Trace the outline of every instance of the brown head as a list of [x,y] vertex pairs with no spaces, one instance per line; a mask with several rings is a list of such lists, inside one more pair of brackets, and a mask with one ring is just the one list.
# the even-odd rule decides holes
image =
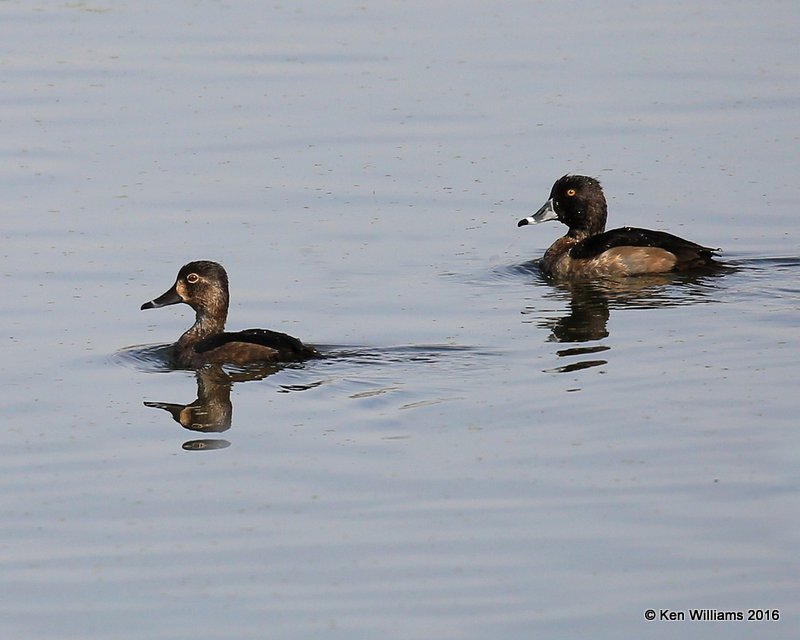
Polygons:
[[554,182],[548,201],[532,216],[519,221],[518,226],[543,222],[557,219],[569,228],[568,236],[582,239],[604,232],[607,216],[607,204],[600,182],[588,176],[566,175]]
[[226,270],[218,263],[206,260],[190,262],[182,267],[173,286],[163,294],[155,299],[141,305],[142,310],[182,303],[189,305],[195,310],[198,323],[203,323],[207,328],[222,332],[226,320],[229,302],[229,288]]

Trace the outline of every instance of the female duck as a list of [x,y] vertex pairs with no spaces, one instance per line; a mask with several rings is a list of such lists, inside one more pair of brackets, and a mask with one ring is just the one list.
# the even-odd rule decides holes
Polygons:
[[557,219],[569,228],[567,234],[555,242],[546,252],[542,260],[542,268],[545,273],[558,278],[577,279],[598,276],[622,276],[672,272],[720,266],[713,258],[719,250],[703,246],[664,232],[628,227],[604,231],[607,217],[607,204],[600,183],[594,178],[576,175],[565,175],[554,183],[548,200],[535,214],[518,222],[520,226]]
[[229,291],[227,274],[222,265],[211,261],[195,261],[185,265],[180,269],[175,284],[161,296],[140,306],[142,310],[182,303],[188,304],[196,311],[196,319],[194,325],[182,335],[172,348],[174,362],[178,367],[197,368],[210,363],[243,365],[257,363],[296,361],[320,356],[315,348],[305,345],[296,338],[282,333],[261,329],[252,329],[236,332],[224,332],[229,304]]

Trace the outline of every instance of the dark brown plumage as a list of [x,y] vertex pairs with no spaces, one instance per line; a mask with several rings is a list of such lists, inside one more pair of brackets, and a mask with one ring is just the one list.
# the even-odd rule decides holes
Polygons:
[[518,226],[558,219],[569,228],[567,234],[552,244],[542,259],[542,268],[545,273],[559,278],[576,279],[607,275],[622,276],[683,271],[722,266],[713,259],[718,250],[700,245],[665,232],[628,227],[605,231],[607,215],[607,203],[600,183],[594,178],[576,175],[565,175],[553,185],[548,201],[532,216],[519,221]]
[[252,329],[236,332],[224,332],[229,304],[229,291],[227,274],[221,264],[210,261],[195,261],[185,265],[180,269],[175,284],[161,296],[140,306],[142,310],[182,303],[188,304],[196,311],[195,324],[183,334],[173,346],[173,359],[176,366],[195,369],[211,363],[243,365],[259,363],[297,361],[320,356],[317,350],[286,334],[260,329]]

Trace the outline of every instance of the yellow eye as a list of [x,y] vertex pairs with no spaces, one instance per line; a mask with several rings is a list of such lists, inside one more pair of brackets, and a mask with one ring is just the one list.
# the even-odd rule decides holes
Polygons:
[[196,273],[192,273],[188,275],[186,279],[188,283],[193,284],[194,284],[198,282],[200,278],[199,277]]
[[574,188],[570,188],[566,190],[566,195],[571,197],[576,195],[576,191]]

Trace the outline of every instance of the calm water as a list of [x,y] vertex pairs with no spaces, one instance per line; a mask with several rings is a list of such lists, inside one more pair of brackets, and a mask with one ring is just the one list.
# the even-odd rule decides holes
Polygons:
[[[0,636],[4,638],[440,638],[794,638],[800,613],[800,436],[797,431],[800,286],[798,151],[800,91],[799,8],[792,2],[659,3],[465,2],[405,3],[110,2],[0,3],[2,121],[2,404],[6,430],[0,457]],[[664,229],[722,249],[733,270],[722,275],[569,287],[545,281],[532,262],[563,230],[554,224],[518,229],[515,222],[543,204],[555,179],[568,171],[600,176],[609,198],[611,222]],[[188,307],[139,312],[139,305],[170,287],[181,264],[193,259],[218,259],[233,282],[229,328],[263,326],[294,334],[324,350],[329,358],[281,369],[168,371],[158,352],[192,322]],[[780,610],[778,622],[647,622],[650,609]]]

